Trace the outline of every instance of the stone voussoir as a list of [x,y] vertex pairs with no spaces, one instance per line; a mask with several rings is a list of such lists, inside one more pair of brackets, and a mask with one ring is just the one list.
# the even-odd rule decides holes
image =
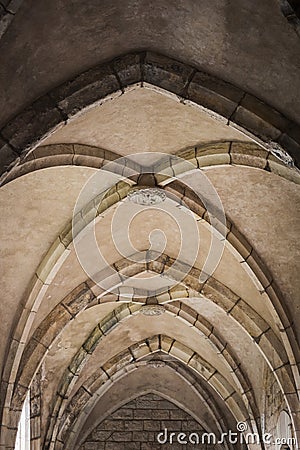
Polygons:
[[236,109],[244,94],[244,92],[238,88],[224,81],[206,73],[200,71],[195,74],[188,87],[188,98],[194,102],[220,114],[222,117],[230,118]]
[[182,94],[187,83],[194,70],[193,68],[182,63],[162,55],[149,52],[147,51],[143,66],[144,72],[144,77],[143,81],[150,83],[170,91],[178,95]]
[[19,153],[26,151],[26,149],[32,146],[45,136],[44,135],[64,121],[62,114],[49,96],[45,95],[37,100],[30,106],[17,116],[6,124],[0,132],[3,136],[10,144],[15,151]]
[[109,64],[104,64],[91,69],[90,69],[74,78],[74,79],[63,84],[52,91],[51,92],[51,97],[58,105],[61,110],[68,116],[72,116],[87,106],[110,94],[117,92],[120,88],[119,82],[113,70]]
[[116,59],[111,63],[118,77],[123,88],[129,85],[140,82],[142,78],[141,67],[141,59],[142,55],[139,53],[128,54],[120,57]]
[[5,172],[9,171],[10,167],[19,156],[19,153],[18,153],[5,141],[0,137],[0,175]]

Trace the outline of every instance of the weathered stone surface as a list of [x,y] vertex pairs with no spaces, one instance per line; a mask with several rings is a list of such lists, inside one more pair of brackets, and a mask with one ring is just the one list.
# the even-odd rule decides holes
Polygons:
[[243,98],[240,103],[241,106],[259,117],[263,120],[282,132],[286,131],[290,124],[289,120],[282,115],[282,114],[263,102],[263,101],[247,93]]
[[267,160],[268,152],[264,149],[254,144],[250,143],[232,142],[230,149],[230,160],[232,164],[249,165],[247,166],[257,167],[263,169],[266,167],[267,163],[266,158]]
[[242,106],[238,106],[236,110],[232,116],[232,121],[241,126],[252,133],[256,136],[264,140],[276,140],[281,134],[281,130],[277,128],[259,115],[249,110]]
[[14,149],[16,149],[20,153],[43,137],[47,133],[64,120],[61,113],[49,96],[44,96],[37,100],[29,107],[16,117],[9,122],[1,131],[2,135],[10,142]]
[[103,368],[108,375],[111,376],[113,375],[124,367],[131,363],[133,360],[132,354],[127,350],[117,355],[111,359],[103,365]]
[[83,345],[83,347],[86,351],[86,352],[90,354],[93,353],[93,352],[98,344],[99,341],[103,335],[103,334],[99,327],[98,326],[94,328],[94,329],[88,338]]
[[83,347],[79,349],[79,350],[73,359],[69,367],[70,372],[74,374],[74,375],[79,374],[84,365],[87,358],[87,352]]
[[3,172],[7,171],[11,164],[13,162],[19,157],[18,153],[15,152],[9,144],[7,144],[0,136],[0,176]]
[[[97,449],[102,449],[102,448],[116,450],[120,448],[124,450],[133,450],[152,449],[161,448],[161,443],[157,448],[157,435],[165,428],[171,431],[178,431],[185,430],[189,432],[196,431],[200,432],[203,431],[203,427],[184,411],[172,403],[154,394],[147,394],[131,401],[113,413],[98,425],[88,436],[80,447],[80,450]],[[172,445],[164,445],[163,448],[178,449],[183,449],[187,447],[186,445],[178,445],[175,440]],[[134,420],[128,420],[128,416],[134,416]]]
[[40,325],[37,329],[34,334],[34,339],[39,342],[40,342],[46,347],[48,347],[56,336],[62,329],[71,318],[70,314],[62,305],[58,305],[47,317]]
[[76,315],[77,314],[87,306],[95,297],[94,293],[86,286],[88,285],[80,285],[79,287],[74,290],[62,301],[64,305],[72,315]]
[[169,58],[158,54],[147,52],[144,64],[144,81],[168,90],[177,94],[181,94],[182,93],[189,78],[193,72],[192,68]]
[[188,365],[194,369],[204,377],[204,378],[209,379],[215,371],[215,369],[213,368],[197,354],[195,354],[189,361]]
[[128,85],[142,81],[141,80],[141,54],[128,54],[113,61],[113,66],[120,80],[122,87],[126,87]]
[[297,167],[299,168],[300,166],[300,144],[293,139],[292,139],[288,134],[284,133],[278,137],[278,142],[289,154],[294,160]]
[[188,98],[193,101],[205,107],[214,111],[227,118],[231,116],[235,110],[244,93],[239,89],[232,85],[203,72],[197,72],[190,83],[188,90]]
[[74,78],[73,80],[62,85],[51,92],[51,97],[67,115],[73,115],[83,108],[116,91],[120,88],[118,81],[112,69],[107,65],[102,65],[89,70]]

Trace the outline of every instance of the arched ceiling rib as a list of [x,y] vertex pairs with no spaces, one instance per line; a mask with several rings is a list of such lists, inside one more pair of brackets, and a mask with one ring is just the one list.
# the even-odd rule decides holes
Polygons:
[[136,2],[129,0],[121,3],[116,1],[91,2],[84,4],[77,0],[68,5],[58,1],[48,1],[38,4],[32,0],[25,0],[22,4],[13,21],[1,41],[1,52],[0,67],[7,67],[0,80],[2,88],[0,103],[7,106],[1,113],[1,124],[22,110],[24,106],[66,80],[98,63],[109,60],[117,56],[138,49],[149,49],[166,53],[241,87],[297,120],[300,111],[297,99],[292,92],[297,92],[299,59],[298,45],[299,39],[282,14],[278,0],[267,0],[257,3],[257,9],[246,0],[230,3],[220,0],[213,4],[208,1],[199,3],[191,0],[175,2],[160,2],[140,0]]
[[148,86],[154,86],[163,93],[170,92],[178,96],[185,105],[195,105],[207,111],[206,107],[227,126],[236,128],[249,136],[284,160],[288,165],[299,164],[299,127],[293,122],[284,117],[281,113],[259,100],[238,89],[234,86],[196,70],[178,61],[172,60],[164,56],[147,52],[145,57],[143,53],[127,55],[108,64],[96,67],[80,75],[70,82],[65,83],[45,96],[39,99],[12,120],[1,130],[2,182],[6,180],[9,171],[26,157],[29,150],[36,147],[47,135],[63,125],[71,118],[83,109],[92,106],[95,102],[102,103],[108,100],[115,99],[132,89],[131,85],[141,82],[141,87]]

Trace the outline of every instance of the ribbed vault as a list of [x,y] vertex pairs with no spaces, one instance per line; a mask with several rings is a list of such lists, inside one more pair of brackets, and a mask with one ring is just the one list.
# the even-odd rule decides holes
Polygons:
[[[202,431],[221,435],[243,421],[254,434],[275,433],[280,412],[284,410],[289,414],[293,436],[299,438],[300,428],[299,394],[300,388],[299,311],[299,181],[299,131],[297,123],[253,95],[250,82],[242,86],[200,68],[189,58],[172,59],[149,51],[137,51],[82,70],[58,87],[50,86],[48,92],[5,124],[1,129],[2,183],[0,194],[4,254],[1,287],[7,299],[2,305],[3,323],[1,334],[1,449],[13,449],[23,404],[29,390],[31,406],[31,447],[52,450],[74,450],[80,447],[105,420],[147,395],[177,407],[201,426]],[[17,16],[2,38],[9,41]],[[26,0],[20,8],[20,15],[25,12]],[[223,448],[231,449],[233,444],[225,443]],[[5,233],[14,227],[13,236]]]

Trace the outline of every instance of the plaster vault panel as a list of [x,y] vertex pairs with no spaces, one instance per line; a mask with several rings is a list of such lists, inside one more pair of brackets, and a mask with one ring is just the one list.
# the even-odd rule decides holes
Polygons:
[[[180,103],[176,96],[166,95],[154,89],[137,87],[114,99],[99,106],[95,106],[71,121],[44,141],[43,145],[66,143],[72,143],[83,144],[100,147],[114,152],[123,156],[138,153],[150,152],[173,153],[187,147],[211,141],[230,140],[251,140],[242,133],[211,117],[205,112],[196,107]],[[151,155],[146,155],[145,163],[151,163]]]
[[[83,185],[94,171],[93,169],[76,167],[64,167],[52,169],[42,170],[20,178],[1,189],[0,194],[0,205],[1,213],[0,230],[1,236],[5,236],[1,243],[1,271],[0,288],[1,292],[5,292],[10,301],[1,307],[1,341],[5,341],[9,335],[15,314],[31,279],[42,259],[55,239],[60,230],[71,217],[76,199]],[[5,346],[1,345],[0,359],[4,358]],[[8,234],[8,230],[14,231]]]

